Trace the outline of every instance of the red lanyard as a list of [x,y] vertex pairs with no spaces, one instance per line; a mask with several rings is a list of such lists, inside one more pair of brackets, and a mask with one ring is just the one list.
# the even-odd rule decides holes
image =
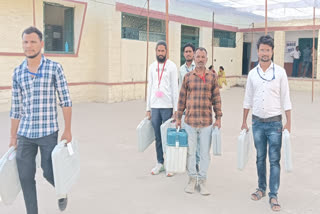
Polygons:
[[197,75],[203,80],[204,84],[206,82],[205,79],[205,74],[204,72],[203,76]]
[[161,81],[164,70],[166,63],[166,62],[165,60],[162,70],[160,78],[159,75],[160,71],[159,66],[159,61],[158,64],[158,88],[159,88]]

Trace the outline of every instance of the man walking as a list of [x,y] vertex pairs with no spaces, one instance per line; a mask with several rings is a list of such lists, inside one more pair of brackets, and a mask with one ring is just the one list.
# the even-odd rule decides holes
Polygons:
[[251,196],[252,200],[259,200],[266,195],[266,190],[267,186],[266,179],[266,164],[267,150],[269,155],[270,169],[270,173],[269,186],[270,190],[269,195],[269,203],[273,211],[279,211],[281,208],[278,202],[278,191],[280,183],[280,156],[282,141],[282,110],[284,110],[286,115],[286,124],[284,128],[291,132],[291,103],[289,93],[289,87],[286,72],[283,68],[275,64],[271,61],[274,48],[274,40],[268,35],[260,37],[257,44],[259,64],[248,73],[244,103],[243,121],[241,129],[248,129],[247,122],[247,117],[250,109],[252,109],[252,127],[255,147],[257,152],[256,160],[258,179],[258,188]]
[[[156,175],[163,171],[164,171],[164,162],[162,144],[160,128],[161,124],[169,119],[173,116],[173,111],[175,112],[174,117],[177,110],[178,90],[178,86],[177,67],[171,60],[167,59],[167,44],[163,41],[159,41],[156,46],[156,56],[157,60],[151,64],[149,68],[148,79],[147,102],[146,115],[151,121],[155,132],[156,144],[155,144],[157,156],[157,163],[155,167],[151,170],[151,174]],[[172,176],[173,174],[169,172],[165,172],[168,177]]]
[[[68,143],[72,140],[71,129],[71,108],[72,104],[69,93],[66,80],[61,65],[44,57],[41,53],[44,44],[42,40],[42,34],[36,27],[29,27],[22,33],[22,45],[26,58],[20,66],[16,67],[13,74],[12,95],[12,103],[10,115],[11,119],[11,133],[10,146],[14,146],[18,149],[16,157],[19,176],[26,206],[27,214],[38,214],[36,186],[35,178],[36,168],[35,160],[39,146],[41,154],[41,166],[43,170],[43,175],[50,184],[54,185],[54,181],[51,154],[57,143],[58,135],[58,129],[56,99],[56,93],[57,91],[63,113],[65,122],[65,129],[62,135],[61,139],[66,139]],[[67,197],[58,200],[58,204],[61,211],[65,209],[67,205]]]
[[296,46],[296,49],[290,53],[290,55],[293,59],[293,66],[292,77],[297,77],[299,72],[298,73],[299,69],[299,65],[301,54],[301,52],[299,50],[299,46]]
[[[185,128],[188,135],[188,142],[189,146],[188,151],[187,167],[189,178],[189,182],[184,191],[188,193],[193,193],[198,179],[199,179],[200,194],[205,195],[209,195],[210,193],[206,186],[207,173],[210,160],[209,150],[210,151],[212,129],[214,126],[221,127],[221,119],[222,115],[221,108],[221,101],[218,83],[216,77],[213,73],[206,69],[207,57],[207,52],[205,48],[197,48],[195,54],[195,62],[196,66],[195,70],[186,74],[184,78],[180,92],[178,104],[178,111],[176,125],[177,127],[181,126],[181,118],[184,111],[186,109],[185,118]],[[199,173],[196,169],[196,152],[198,143],[199,145],[199,154],[200,158],[199,167]],[[215,113],[216,120],[214,124],[212,118],[212,106]],[[199,136],[199,142],[197,139]]]

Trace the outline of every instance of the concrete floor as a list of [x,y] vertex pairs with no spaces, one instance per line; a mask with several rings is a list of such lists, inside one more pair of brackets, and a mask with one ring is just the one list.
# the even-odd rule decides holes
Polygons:
[[[242,117],[243,88],[233,88],[222,91],[222,108],[224,115],[222,121],[222,135],[223,153],[221,157],[212,156],[208,174],[208,187],[212,194],[206,197],[202,196],[198,193],[192,194],[183,193],[188,179],[186,173],[169,178],[163,173],[157,176],[152,176],[149,171],[154,167],[156,160],[154,145],[150,146],[144,153],[137,153],[136,127],[143,118],[145,113],[145,101],[135,101],[113,104],[100,104],[96,103],[80,104],[75,104],[73,108],[73,136],[78,139],[80,145],[81,159],[81,177],[75,185],[69,195],[69,204],[65,214],[84,214],[88,213],[103,214],[166,214],[170,213],[179,214],[211,214],[256,213],[263,214],[272,213],[266,197],[257,202],[250,200],[250,194],[256,189],[257,181],[255,162],[255,152],[253,152],[246,168],[242,171],[237,170],[236,166],[237,136],[239,135]],[[320,131],[320,96],[317,94],[315,103],[311,104],[311,94],[306,92],[291,92],[293,108],[292,115],[292,132],[291,137],[293,152],[294,172],[288,173],[281,171],[281,184],[279,192],[279,201],[282,206],[281,213],[300,214],[320,214],[320,208]],[[42,177],[40,168],[38,169],[37,178],[39,214],[50,214],[59,213],[54,190]],[[4,111],[0,116],[0,135],[2,139],[0,146],[0,155],[4,154],[8,147],[10,126],[9,113]],[[0,203],[0,214],[20,214],[25,213],[23,197],[21,193],[11,206],[5,206]],[[60,111],[59,121],[62,125],[62,115]]]

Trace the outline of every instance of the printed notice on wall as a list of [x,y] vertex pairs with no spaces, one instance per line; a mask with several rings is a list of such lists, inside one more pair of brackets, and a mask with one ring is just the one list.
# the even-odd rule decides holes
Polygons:
[[296,41],[286,41],[286,53],[289,53],[295,50],[296,45]]

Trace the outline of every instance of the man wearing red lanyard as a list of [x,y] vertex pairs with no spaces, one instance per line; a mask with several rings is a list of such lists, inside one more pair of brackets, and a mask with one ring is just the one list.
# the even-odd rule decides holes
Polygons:
[[[161,135],[160,128],[161,124],[169,119],[175,115],[177,110],[178,90],[178,84],[177,67],[171,60],[167,59],[166,52],[167,54],[167,44],[163,41],[159,41],[156,46],[156,58],[158,59],[149,66],[148,77],[147,104],[146,112],[146,116],[150,119],[155,132],[156,142],[155,146],[157,155],[157,163],[155,167],[151,170],[151,174],[156,175],[163,171],[164,171],[164,160],[163,155]],[[165,172],[167,176],[172,176],[173,174],[169,172]],[[175,112],[173,116],[173,111]]]
[[[181,118],[185,109],[185,128],[188,135],[188,143],[189,145],[187,158],[187,169],[189,177],[189,182],[185,188],[185,192],[190,193],[194,193],[197,182],[197,179],[200,189],[200,194],[205,195],[209,195],[210,193],[206,187],[207,172],[209,167],[210,159],[211,132],[214,126],[221,127],[221,119],[222,115],[221,108],[221,99],[216,75],[206,69],[207,57],[207,52],[205,48],[197,48],[195,52],[195,60],[196,68],[185,75],[180,92],[179,97],[176,125],[177,127],[181,126]],[[198,145],[199,147],[199,153],[200,159],[198,172],[196,169],[196,154]],[[215,123],[213,123],[212,114],[212,108],[215,113]]]

